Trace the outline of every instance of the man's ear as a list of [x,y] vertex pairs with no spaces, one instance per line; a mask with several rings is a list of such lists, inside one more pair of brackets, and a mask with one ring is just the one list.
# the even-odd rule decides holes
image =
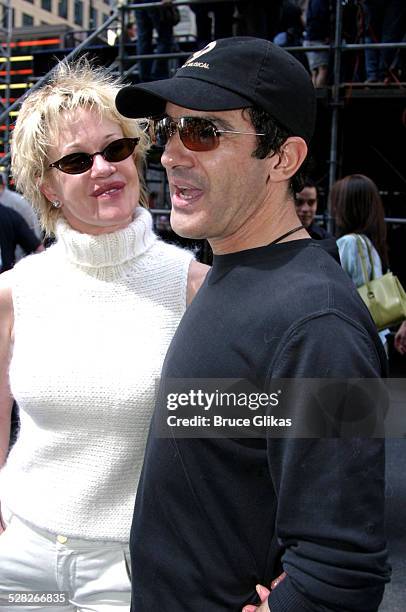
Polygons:
[[307,155],[308,149],[306,142],[301,137],[289,137],[282,145],[279,152],[274,154],[269,157],[269,178],[271,182],[279,182],[289,180],[298,170],[304,161]]

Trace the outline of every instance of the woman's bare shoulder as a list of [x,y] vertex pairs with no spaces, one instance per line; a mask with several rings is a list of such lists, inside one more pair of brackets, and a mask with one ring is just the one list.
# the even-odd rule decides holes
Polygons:
[[0,320],[3,322],[7,321],[8,323],[12,322],[13,311],[12,292],[12,270],[1,273],[0,276]]

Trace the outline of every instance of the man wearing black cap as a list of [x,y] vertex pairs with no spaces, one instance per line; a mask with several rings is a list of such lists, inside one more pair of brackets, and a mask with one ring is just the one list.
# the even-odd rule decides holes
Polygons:
[[151,117],[156,141],[165,147],[162,160],[168,175],[172,204],[171,225],[180,236],[208,239],[214,252],[213,268],[182,320],[166,357],[136,502],[130,543],[132,558],[132,612],[218,612],[246,610],[286,612],[377,610],[389,575],[383,529],[384,473],[383,441],[370,439],[308,439],[264,437],[179,437],[174,426],[169,436],[160,437],[161,426],[168,414],[164,385],[172,379],[243,379],[268,393],[275,378],[378,378],[386,373],[386,358],[371,318],[337,262],[298,225],[293,194],[299,191],[297,177],[314,129],[315,98],[310,79],[301,64],[283,50],[264,40],[240,37],[214,41],[187,61],[171,79],[123,88],[116,101],[119,112],[129,117]]

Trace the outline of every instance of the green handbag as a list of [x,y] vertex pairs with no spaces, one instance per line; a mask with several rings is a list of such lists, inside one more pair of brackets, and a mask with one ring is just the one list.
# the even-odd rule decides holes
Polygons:
[[357,288],[361,297],[368,308],[375,323],[379,331],[388,327],[396,325],[406,319],[406,294],[401,284],[396,276],[389,272],[378,278],[375,278],[375,274],[370,244],[368,240],[365,240],[367,248],[368,256],[371,267],[371,280],[368,278],[366,258],[362,246],[363,241],[359,235],[356,235],[357,247],[361,262],[365,284]]

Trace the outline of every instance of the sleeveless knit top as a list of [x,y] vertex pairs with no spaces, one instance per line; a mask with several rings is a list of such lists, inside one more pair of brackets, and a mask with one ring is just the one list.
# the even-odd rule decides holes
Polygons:
[[134,221],[126,228],[113,233],[93,236],[76,232],[63,219],[57,223],[57,243],[42,253],[25,258],[14,267],[12,288],[15,322],[15,339],[10,371],[11,390],[20,408],[21,428],[19,436],[0,475],[0,498],[11,512],[34,526],[56,533],[84,539],[128,541],[135,497],[154,400],[155,387],[168,346],[185,309],[188,268],[192,257],[191,253],[160,241],[152,231],[152,216],[145,209],[137,208]]

